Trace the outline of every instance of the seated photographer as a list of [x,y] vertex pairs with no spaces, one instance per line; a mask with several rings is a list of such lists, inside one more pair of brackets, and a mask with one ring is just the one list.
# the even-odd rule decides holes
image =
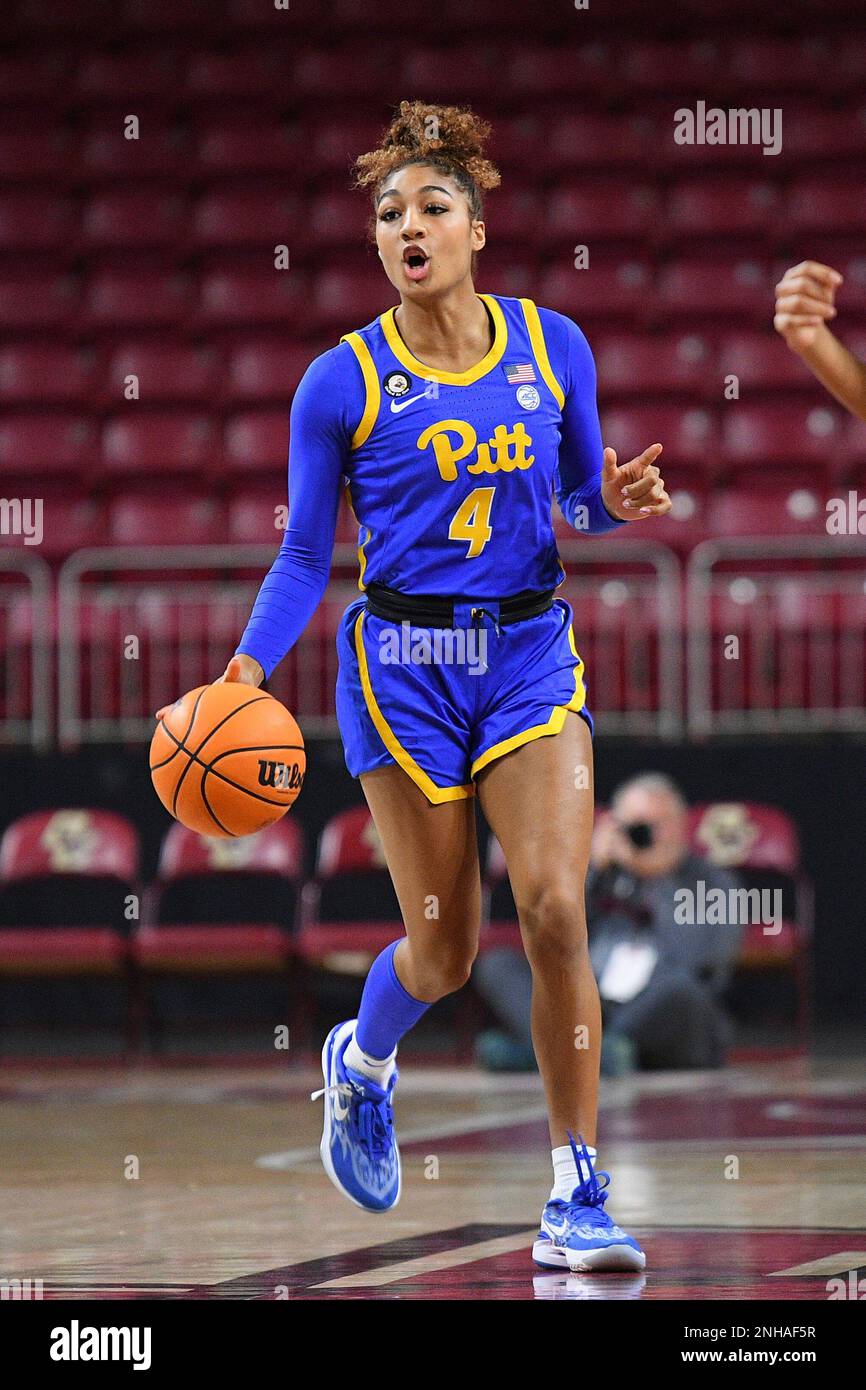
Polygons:
[[[590,957],[599,985],[603,1022],[601,1069],[607,1075],[623,1074],[638,1067],[649,1069],[715,1068],[724,1064],[733,1031],[719,1000],[735,964],[744,928],[735,922],[712,925],[700,921],[701,905],[713,888],[727,895],[740,884],[735,875],[692,854],[688,843],[685,802],[675,783],[663,774],[646,773],[621,785],[613,795],[610,814],[598,817],[586,889]],[[531,975],[525,960],[512,951],[497,951],[480,957],[472,974],[476,988],[508,1031],[480,1035],[477,1051],[479,1063],[492,1069],[519,1070],[532,1066],[530,1019]]]

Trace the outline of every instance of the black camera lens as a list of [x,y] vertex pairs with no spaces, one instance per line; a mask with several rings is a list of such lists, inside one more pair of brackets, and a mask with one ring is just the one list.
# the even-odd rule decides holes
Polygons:
[[653,828],[651,824],[639,822],[625,825],[622,828],[632,845],[637,849],[647,849],[653,844]]

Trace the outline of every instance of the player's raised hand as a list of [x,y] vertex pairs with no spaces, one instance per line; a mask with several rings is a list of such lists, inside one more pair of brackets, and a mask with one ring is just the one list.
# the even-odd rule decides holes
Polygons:
[[782,279],[776,286],[774,326],[793,351],[798,352],[812,347],[829,320],[835,317],[837,312],[834,301],[835,293],[843,278],[839,272],[818,262],[804,261],[786,271]]
[[664,447],[657,442],[625,464],[618,466],[616,452],[608,447],[604,451],[601,494],[604,505],[610,514],[621,520],[632,521],[651,515],[661,515],[669,511],[672,505],[655,462]]
[[[264,670],[256,660],[247,654],[241,653],[231,658],[224,672],[213,684],[225,682],[233,682],[244,683],[257,687],[264,681]],[[156,711],[156,720],[162,719],[171,707],[171,703]]]

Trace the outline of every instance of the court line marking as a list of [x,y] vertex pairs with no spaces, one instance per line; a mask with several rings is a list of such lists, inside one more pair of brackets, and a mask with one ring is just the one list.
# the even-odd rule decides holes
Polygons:
[[[546,1120],[548,1111],[545,1104],[538,1104],[485,1115],[453,1120],[434,1128],[427,1127],[401,1131],[399,1137],[399,1143],[432,1142],[462,1135],[499,1129],[536,1120]],[[318,1147],[297,1149],[263,1155],[255,1159],[255,1166],[281,1171],[320,1157]]]
[[412,1278],[422,1274],[451,1269],[518,1250],[526,1250],[528,1242],[533,1239],[537,1231],[537,1226],[530,1226],[524,1233],[496,1238],[453,1250],[439,1252],[351,1275],[338,1278],[307,1286],[312,1289],[377,1287]]
[[838,1275],[866,1266],[866,1251],[843,1251],[779,1271],[772,1271],[767,1277]]
[[[609,1138],[599,1141],[599,1148],[608,1151],[613,1149],[646,1150],[707,1151],[710,1146],[728,1148],[736,1144],[739,1152],[783,1149],[798,1151],[807,1149],[826,1150],[862,1149],[866,1144],[866,1134],[763,1137],[715,1136],[700,1139],[682,1140],[673,1135],[668,1139]],[[467,1134],[507,1128],[547,1117],[547,1108],[539,1106],[502,1115],[489,1116],[452,1122],[437,1129],[402,1131],[399,1136],[400,1143],[431,1142]],[[254,1160],[254,1165],[268,1170],[283,1171],[320,1158],[318,1146],[262,1155]],[[629,1155],[624,1155],[620,1162],[629,1162]]]

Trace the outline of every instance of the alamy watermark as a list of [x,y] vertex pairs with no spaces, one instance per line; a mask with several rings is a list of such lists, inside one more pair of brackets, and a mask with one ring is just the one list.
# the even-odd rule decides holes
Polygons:
[[43,498],[0,498],[0,535],[23,535],[25,545],[40,545],[43,538]]
[[680,145],[761,145],[764,155],[778,155],[782,148],[782,108],[708,108],[705,101],[699,99],[694,110],[681,107],[674,112],[674,141]]
[[694,890],[690,888],[678,888],[674,894],[674,921],[681,925],[738,925],[761,924],[764,935],[778,935],[782,926],[782,889],[734,888],[708,887],[704,880],[698,880]]
[[418,628],[405,619],[400,625],[400,630],[386,629],[379,637],[381,663],[387,665],[466,665],[469,674],[480,675],[487,672],[487,629],[482,626],[447,628]]

